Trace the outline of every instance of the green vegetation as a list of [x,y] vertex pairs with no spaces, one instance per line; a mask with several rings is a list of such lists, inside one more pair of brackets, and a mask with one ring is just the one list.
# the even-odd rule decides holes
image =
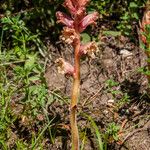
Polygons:
[[[45,49],[42,43],[37,34],[32,34],[30,30],[26,27],[24,21],[20,19],[20,16],[16,16],[14,17],[5,17],[1,19],[3,27],[2,26],[1,40],[0,63],[0,95],[1,99],[0,108],[1,108],[0,115],[0,146],[4,149],[10,149],[14,148],[19,149],[27,149],[27,147],[43,147],[43,145],[38,143],[41,139],[46,129],[51,136],[51,123],[55,116],[52,116],[52,118],[49,118],[47,112],[47,105],[54,101],[55,96],[49,96],[44,76],[45,68],[45,60],[42,60],[41,57],[42,50]],[[14,134],[15,137],[13,137],[13,130],[18,130],[18,134],[22,134],[23,138],[26,131],[27,137],[26,142],[18,136]],[[40,127],[37,127],[39,132],[35,133],[35,131],[29,132],[35,128],[34,126],[38,126],[42,120],[43,122]],[[14,139],[14,142],[10,141]],[[9,42],[4,41],[8,40]]]

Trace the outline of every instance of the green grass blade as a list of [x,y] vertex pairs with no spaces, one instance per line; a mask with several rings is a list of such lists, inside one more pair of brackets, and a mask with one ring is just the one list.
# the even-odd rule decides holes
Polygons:
[[54,119],[54,117],[43,129],[39,135],[35,140],[35,141],[31,149],[34,150],[35,147],[37,143],[43,134],[50,125],[51,123]]
[[86,139],[86,131],[88,130],[85,130],[83,137],[81,146],[81,150],[84,150],[84,147]]
[[2,27],[2,31],[0,39],[0,56],[2,51],[2,46],[3,36],[4,32]]
[[103,148],[103,144],[101,134],[98,128],[98,127],[95,122],[92,118],[93,117],[88,116],[88,118],[92,126],[95,131],[98,142],[99,150],[105,150]]

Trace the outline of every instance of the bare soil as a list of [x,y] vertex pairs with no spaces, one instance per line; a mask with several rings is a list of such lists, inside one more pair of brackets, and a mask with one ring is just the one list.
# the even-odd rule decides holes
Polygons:
[[[100,131],[104,133],[108,123],[114,122],[122,127],[118,133],[119,137],[119,141],[111,140],[108,141],[108,150],[150,150],[150,98],[146,93],[149,93],[147,78],[142,73],[138,71],[140,67],[145,67],[146,65],[145,61],[146,57],[143,51],[139,47],[138,41],[133,43],[127,38],[123,36],[115,36],[117,37],[101,35],[99,45],[98,44],[99,50],[95,59],[91,59],[87,57],[81,60],[81,92],[80,99],[78,107],[78,125],[80,131],[84,131],[86,127],[89,131],[89,135],[87,135],[88,138],[84,148],[86,150],[97,150],[96,138],[90,135],[91,131],[89,123],[82,113],[85,113],[91,116],[94,120],[99,128]],[[47,71],[45,75],[47,83],[49,89],[49,93],[53,94],[58,92],[58,94],[67,99],[69,99],[71,92],[72,79],[57,73],[55,62],[56,58],[62,57],[73,64],[73,52],[72,48],[67,45],[63,45],[60,41],[56,47],[51,45],[49,47],[49,51],[51,58],[47,66]],[[57,139],[54,144],[50,146],[53,149],[70,150],[70,138],[69,115],[69,103],[64,103],[61,98],[57,98],[49,107],[49,112],[50,114],[58,116],[58,124],[63,124],[62,129],[58,134]],[[123,95],[118,95],[114,97],[112,93],[107,90],[106,81],[112,78],[114,81],[119,83],[114,89],[122,92],[123,93],[127,93],[130,97],[130,102],[118,106],[119,102]]]

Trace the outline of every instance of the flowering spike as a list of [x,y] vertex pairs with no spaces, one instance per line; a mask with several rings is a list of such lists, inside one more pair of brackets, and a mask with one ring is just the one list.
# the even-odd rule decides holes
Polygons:
[[98,49],[96,43],[97,42],[90,42],[86,44],[80,46],[80,55],[86,55],[86,54],[90,56],[91,58],[95,58],[95,54],[94,54]]
[[59,11],[56,13],[57,21],[58,19],[57,23],[61,23],[67,26],[68,27],[73,28],[74,25],[73,24],[74,22],[69,16],[62,12]]
[[57,67],[59,73],[67,75],[73,75],[74,73],[74,68],[70,63],[66,62],[63,58],[60,58],[55,61],[56,62],[58,66]]
[[79,24],[79,31],[81,32],[85,30],[88,25],[93,24],[97,24],[95,22],[98,18],[98,13],[96,12],[93,13],[88,15],[83,18]]
[[70,12],[71,17],[69,17],[65,14],[60,12],[57,12],[56,16],[59,22],[65,25],[66,25],[63,29],[61,37],[60,37],[64,42],[72,45],[74,49],[74,67],[67,62],[66,62],[61,58],[57,59],[56,63],[58,64],[58,71],[61,73],[66,74],[73,75],[73,84],[71,101],[70,106],[70,123],[71,127],[72,143],[72,149],[75,150],[79,150],[79,135],[78,131],[76,115],[77,109],[77,103],[79,98],[80,88],[80,56],[83,54],[87,54],[91,56],[92,58],[95,57],[94,53],[97,49],[95,42],[93,42],[82,45],[80,37],[81,37],[80,33],[85,30],[87,26],[91,24],[95,24],[95,20],[98,19],[98,13],[95,12],[91,14],[87,15],[86,12],[86,6],[90,0],[65,0],[64,4],[63,4],[66,9]]

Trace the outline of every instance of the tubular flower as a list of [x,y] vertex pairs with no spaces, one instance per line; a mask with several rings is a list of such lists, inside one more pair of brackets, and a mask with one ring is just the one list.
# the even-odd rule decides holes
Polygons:
[[62,58],[59,58],[55,61],[57,65],[58,73],[59,73],[67,75],[73,75],[74,73],[74,68],[71,64],[67,62]]
[[61,37],[60,35],[61,40],[68,44],[74,44],[79,38],[76,32],[75,33],[75,29],[70,28],[66,27],[64,27],[62,33]]
[[85,55],[86,54],[90,56],[91,58],[95,58],[95,54],[94,54],[98,49],[96,43],[97,42],[91,42],[80,46],[80,55]]
[[88,15],[83,18],[79,24],[79,31],[81,32],[85,30],[88,25],[93,24],[97,24],[95,22],[98,18],[98,13],[96,12],[93,13]]
[[73,28],[75,26],[73,24],[74,22],[69,16],[62,12],[58,11],[56,14],[57,19],[57,23],[61,23],[65,25],[70,28]]

